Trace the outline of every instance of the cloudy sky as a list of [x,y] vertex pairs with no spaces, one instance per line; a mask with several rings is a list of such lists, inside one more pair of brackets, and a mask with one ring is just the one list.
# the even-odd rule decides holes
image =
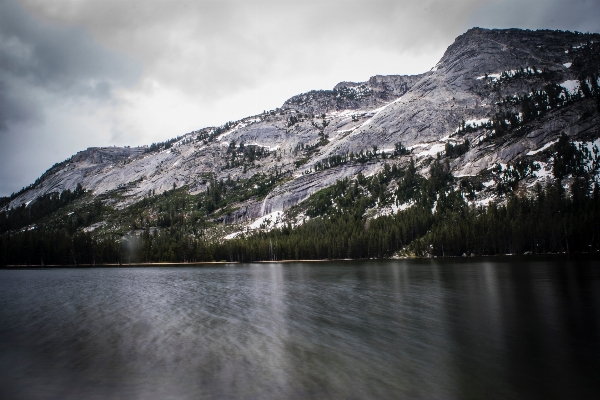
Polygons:
[[415,74],[430,70],[457,36],[474,26],[493,28],[544,28],[600,32],[600,0],[422,0],[370,1],[326,0],[233,1],[101,0],[0,0],[0,196],[5,196],[31,183],[50,166],[89,146],[140,145],[165,140],[198,128],[217,125],[277,107],[293,95],[313,89],[331,89],[338,81],[363,81],[376,74]]

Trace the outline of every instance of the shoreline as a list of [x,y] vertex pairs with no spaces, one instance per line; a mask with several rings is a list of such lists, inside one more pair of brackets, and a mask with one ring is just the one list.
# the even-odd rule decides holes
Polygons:
[[231,264],[245,265],[250,264],[271,264],[275,263],[279,264],[302,263],[313,263],[334,262],[387,261],[424,260],[445,260],[449,259],[460,260],[466,260],[517,257],[587,257],[600,256],[600,252],[594,252],[592,253],[554,253],[532,254],[510,254],[463,256],[429,257],[413,257],[391,258],[367,259],[320,259],[263,261],[240,262],[238,261],[214,261],[192,262],[162,262],[140,263],[124,263],[120,264],[116,263],[100,264],[31,264],[27,265],[21,264],[0,266],[0,269],[33,269],[56,268],[135,268],[150,267],[173,266],[207,266]]

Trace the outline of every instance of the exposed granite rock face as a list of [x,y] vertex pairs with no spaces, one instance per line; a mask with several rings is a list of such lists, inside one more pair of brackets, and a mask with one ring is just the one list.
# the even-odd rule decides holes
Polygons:
[[402,96],[417,82],[425,75],[423,73],[418,75],[407,76],[399,75],[392,75],[388,76],[378,75],[371,77],[368,82],[368,86],[374,92],[376,97],[386,101],[391,101]]
[[376,108],[405,94],[423,75],[408,76],[404,75],[394,75],[386,76],[378,75],[372,77],[366,82],[341,82],[336,85],[333,90],[325,90],[313,91],[295,96],[287,100],[281,107],[285,110],[295,110],[301,113],[316,115],[335,111],[367,109]]
[[284,211],[296,204],[307,198],[314,193],[333,184],[338,180],[355,176],[361,171],[364,175],[369,175],[380,169],[381,165],[377,162],[372,162],[367,164],[345,165],[338,168],[326,170],[319,173],[314,173],[300,176],[277,187],[267,195],[263,202],[258,216],[269,214],[276,211]]
[[489,92],[487,79],[477,79],[486,75],[535,66],[539,70],[545,69],[554,72],[554,81],[559,82],[577,78],[564,64],[572,61],[568,50],[586,40],[578,34],[549,31],[489,30],[474,28],[457,38],[432,71],[426,74],[401,97],[380,111],[353,133],[339,149],[356,151],[369,146],[391,147],[397,140],[408,146],[435,141],[454,132],[462,120],[479,119],[489,117],[497,110],[493,103],[504,95],[524,94],[529,92],[531,82],[520,82],[502,87],[499,92]]
[[[45,193],[75,188],[78,183],[97,194],[123,189],[119,207],[140,199],[150,191],[157,193],[187,184],[193,194],[206,190],[208,173],[220,179],[229,176],[247,178],[256,173],[268,173],[273,170],[288,171],[293,178],[273,190],[262,202],[252,199],[238,206],[237,211],[222,218],[224,223],[251,219],[276,211],[283,211],[339,179],[355,175],[360,171],[366,174],[374,173],[386,162],[380,159],[367,164],[351,163],[317,172],[314,165],[334,155],[377,149],[390,152],[398,142],[413,150],[410,156],[419,162],[444,150],[445,143],[469,140],[472,146],[467,153],[450,161],[455,176],[475,175],[497,163],[508,163],[542,147],[564,133],[574,138],[600,136],[598,129],[600,121],[595,101],[587,99],[548,112],[522,129],[519,134],[490,142],[483,140],[485,132],[479,129],[459,137],[454,134],[462,121],[490,119],[500,110],[497,103],[508,96],[523,96],[550,83],[559,85],[580,78],[572,66],[575,49],[588,41],[600,41],[600,34],[587,35],[556,31],[492,30],[473,28],[456,39],[431,71],[415,76],[374,76],[365,82],[341,82],[331,90],[312,91],[292,97],[277,110],[236,121],[211,141],[198,136],[198,131],[185,135],[169,149],[151,152],[146,148],[90,148],[53,167],[38,180],[34,186],[17,197],[9,205],[13,207],[28,202]],[[246,169],[239,166],[226,168],[230,158],[228,147],[242,144],[265,147],[271,154]],[[502,79],[500,73],[521,70],[532,72],[515,79]],[[217,132],[208,127],[203,132]]]

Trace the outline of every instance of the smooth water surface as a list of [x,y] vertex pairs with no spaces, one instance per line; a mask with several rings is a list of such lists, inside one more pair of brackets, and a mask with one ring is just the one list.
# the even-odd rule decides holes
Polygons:
[[289,399],[321,398],[326,399],[585,399],[600,398],[600,262],[592,260],[529,259],[494,259],[340,262],[106,269],[0,270],[0,396],[6,399],[196,399],[200,398]]

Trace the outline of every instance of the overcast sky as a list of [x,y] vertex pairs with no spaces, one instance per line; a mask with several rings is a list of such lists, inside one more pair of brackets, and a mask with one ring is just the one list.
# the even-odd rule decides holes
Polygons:
[[141,145],[164,140],[204,127],[217,125],[278,107],[290,96],[313,89],[330,89],[339,81],[364,81],[375,74],[413,74],[425,72],[433,67],[456,36],[475,26],[491,28],[544,28],[600,32],[600,0],[487,0],[305,1],[293,0],[265,1],[51,0],[0,0],[0,196],[5,196],[31,183],[52,165],[89,146]]

